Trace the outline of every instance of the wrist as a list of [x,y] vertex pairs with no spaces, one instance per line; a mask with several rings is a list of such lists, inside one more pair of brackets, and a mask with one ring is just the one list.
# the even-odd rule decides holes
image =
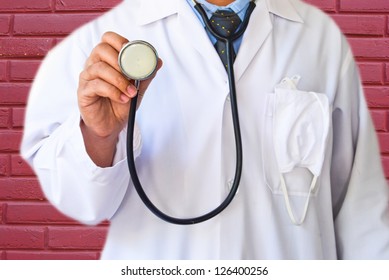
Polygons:
[[116,146],[118,139],[118,134],[114,133],[110,134],[106,136],[101,136],[97,134],[90,128],[81,120],[80,123],[80,128],[84,141],[85,148],[89,156],[96,165],[100,167],[108,167],[112,166],[113,160],[116,150]]

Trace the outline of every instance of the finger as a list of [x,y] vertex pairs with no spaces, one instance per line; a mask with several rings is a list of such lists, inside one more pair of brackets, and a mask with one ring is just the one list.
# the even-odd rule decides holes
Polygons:
[[118,34],[113,32],[107,32],[103,34],[102,38],[102,42],[108,43],[110,45],[119,53],[124,44],[128,43],[129,41],[125,38]]
[[135,96],[136,92],[135,86],[119,72],[108,64],[104,62],[99,62],[92,65],[85,70],[81,73],[80,78],[86,81],[89,81],[97,79],[101,79],[115,87],[123,93],[130,97]]
[[103,61],[107,63],[117,70],[117,71],[121,71],[117,60],[118,58],[118,51],[110,45],[107,43],[100,43],[92,50],[91,54],[87,60],[85,65],[85,69],[86,68],[96,63]]
[[130,101],[130,97],[122,93],[119,89],[103,80],[99,79],[94,80],[86,81],[80,93],[80,105],[85,107],[90,105],[90,99],[93,99],[97,97],[102,97],[107,98],[114,102],[121,103],[127,103]]

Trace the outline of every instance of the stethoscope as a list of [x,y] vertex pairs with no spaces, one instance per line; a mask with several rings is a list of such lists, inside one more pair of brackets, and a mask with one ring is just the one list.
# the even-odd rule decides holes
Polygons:
[[[235,175],[233,183],[229,193],[225,199],[220,205],[210,212],[200,216],[191,218],[178,218],[167,215],[156,207],[150,200],[146,194],[141,184],[136,170],[134,158],[133,147],[134,129],[138,95],[131,100],[130,109],[130,113],[128,121],[127,138],[127,159],[129,171],[135,188],[143,203],[147,206],[150,211],[163,220],[170,223],[182,225],[187,225],[199,223],[206,221],[214,217],[223,211],[233,200],[237,192],[241,178],[242,168],[242,144],[239,119],[238,109],[236,97],[236,90],[233,63],[233,42],[243,35],[248,25],[251,14],[255,7],[255,0],[251,0],[243,21],[239,29],[235,33],[225,37],[218,34],[211,25],[204,9],[197,1],[192,0],[195,5],[194,7],[203,19],[206,29],[216,38],[225,42],[227,55],[227,72],[229,81],[230,99],[236,148],[236,160]],[[139,89],[140,82],[149,78],[156,72],[158,61],[158,54],[154,47],[145,41],[138,40],[127,43],[121,50],[118,58],[118,62],[122,72],[129,80],[134,80],[136,88]]]

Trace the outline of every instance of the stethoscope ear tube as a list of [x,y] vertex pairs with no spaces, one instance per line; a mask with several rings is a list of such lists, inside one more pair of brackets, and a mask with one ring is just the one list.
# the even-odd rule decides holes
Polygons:
[[[188,225],[200,223],[209,220],[225,210],[232,201],[236,194],[239,187],[242,171],[243,154],[237,102],[233,63],[233,58],[232,54],[233,50],[233,40],[241,36],[247,27],[250,15],[255,7],[255,3],[251,1],[242,27],[238,32],[240,36],[231,36],[227,38],[222,38],[222,40],[226,42],[226,47],[228,60],[227,63],[227,70],[229,81],[230,95],[232,115],[235,139],[236,147],[236,164],[234,181],[229,193],[223,202],[213,210],[201,216],[190,218],[178,218],[167,215],[156,207],[150,200],[144,190],[140,182],[136,169],[134,154],[133,149],[134,130],[137,106],[138,96],[137,94],[131,101],[130,108],[130,112],[128,120],[127,139],[127,157],[128,167],[134,187],[142,201],[152,213],[161,219],[172,224],[183,225]],[[206,23],[206,27],[212,32],[214,32],[208,21],[204,11],[200,5],[196,3],[195,9],[202,11],[200,13]],[[136,86],[139,90],[140,81],[135,79]]]

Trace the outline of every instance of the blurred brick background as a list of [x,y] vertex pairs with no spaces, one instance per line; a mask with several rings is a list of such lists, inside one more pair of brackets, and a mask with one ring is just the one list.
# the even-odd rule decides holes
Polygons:
[[[121,2],[120,0],[0,0],[0,259],[98,259],[105,240],[108,223],[95,227],[85,227],[65,217],[56,211],[45,199],[34,174],[18,154],[23,127],[24,112],[29,89],[37,69],[46,52],[78,26],[96,17]],[[386,176],[389,178],[389,0],[306,0],[332,16],[347,36],[352,47],[360,68],[366,95],[379,137]]]

